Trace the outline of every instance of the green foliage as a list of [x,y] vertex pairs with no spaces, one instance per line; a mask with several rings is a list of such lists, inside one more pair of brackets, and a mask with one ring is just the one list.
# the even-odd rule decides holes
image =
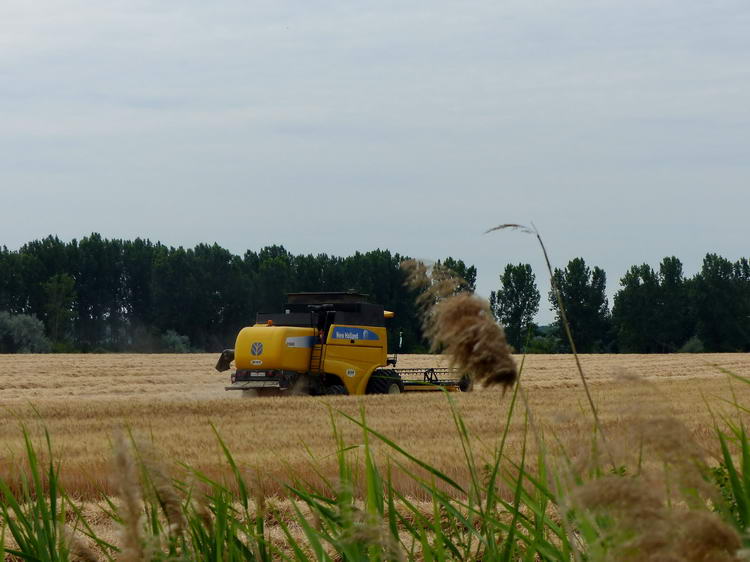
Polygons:
[[173,330],[167,330],[162,336],[161,340],[162,344],[162,350],[169,353],[189,353],[191,350],[189,337],[181,335]]
[[77,353],[79,350],[69,341],[60,341],[56,342],[53,342],[51,348],[52,353],[68,354]]
[[705,351],[704,343],[696,336],[692,336],[679,350],[680,353],[701,353]]
[[694,332],[695,320],[688,290],[688,282],[683,275],[683,267],[681,261],[673,256],[664,258],[661,262],[659,272],[660,296],[658,321],[659,347],[664,351],[672,351],[680,347]]
[[75,280],[65,273],[53,275],[43,286],[46,297],[46,304],[45,308],[47,329],[52,341],[57,342],[67,339],[72,326],[73,312],[73,306],[75,299]]
[[455,274],[459,278],[462,280],[461,289],[473,293],[476,288],[476,280],[477,272],[476,267],[465,264],[463,260],[457,260],[451,257],[447,257],[442,263],[438,260],[437,264],[441,265]]
[[656,346],[658,340],[657,333],[659,328],[658,323],[659,316],[658,309],[660,297],[659,292],[660,287],[656,273],[646,263],[641,266],[633,266],[620,281],[622,288],[614,297],[613,319],[618,331],[618,341],[621,351],[628,352],[656,352],[651,346]]
[[[575,258],[569,262],[565,269],[554,269],[553,277],[566,310],[572,334],[579,352],[586,353],[605,351],[610,344],[610,330],[611,322],[606,295],[606,273],[598,267],[590,269],[582,258]],[[556,315],[556,324],[562,334],[562,319],[557,300],[553,292],[549,292],[549,300]],[[569,351],[568,343],[564,342],[565,350]]]
[[[216,244],[200,244],[193,248],[171,247],[138,238],[134,240],[106,239],[95,233],[66,243],[53,236],[29,242],[16,251],[0,247],[0,310],[15,315],[34,315],[45,323],[46,333],[58,350],[159,351],[162,347],[161,336],[169,330],[188,337],[194,348],[216,351],[231,345],[240,329],[253,322],[257,312],[281,310],[286,292],[358,290],[397,314],[389,324],[389,341],[396,342],[398,333],[403,332],[403,353],[424,351],[426,347],[412,293],[403,287],[404,275],[398,264],[407,257],[383,249],[342,257],[323,254],[294,255],[277,244],[235,255]],[[606,276],[600,268],[589,269],[580,257],[570,261],[565,269],[555,272],[580,351],[608,351],[669,352],[679,350],[693,334],[698,336],[708,351],[750,351],[750,262],[743,258],[733,262],[714,254],[706,255],[701,271],[690,279],[684,277],[681,262],[673,256],[663,259],[657,272],[647,265],[635,266],[623,276],[610,320],[605,293]],[[524,347],[534,309],[533,273],[524,265],[507,265],[503,273],[499,290],[491,295],[494,310],[505,326],[511,345],[520,350]],[[477,269],[461,260],[449,256],[440,263],[465,279],[468,291],[475,291]],[[536,341],[532,349],[551,349],[550,341]],[[556,299],[551,303],[559,324]],[[567,342],[557,351],[568,351]]]
[[21,314],[13,315],[6,312],[0,312],[0,353],[43,353],[51,350],[51,342],[46,338],[43,324],[36,316]]
[[696,319],[696,333],[709,351],[725,352],[746,351],[750,350],[750,263],[744,258],[733,263],[717,254],[707,254],[704,259],[702,269],[691,282],[689,288]]
[[[59,467],[52,459],[52,450],[49,434],[45,430],[45,440],[47,461],[46,465],[40,460],[29,433],[23,428],[27,466],[21,473],[21,484],[19,490],[12,490],[4,480],[0,479],[0,522],[3,538],[0,542],[0,551],[25,560],[34,560],[42,562],[66,562],[71,559],[70,545],[66,539],[66,512],[71,511],[76,515],[81,526],[91,537],[97,545],[105,548],[110,547],[105,541],[91,534],[88,523],[80,518],[80,513],[59,485]],[[6,533],[16,542],[13,548],[6,548],[4,542]]]
[[[99,350],[152,352],[163,349],[162,335],[170,331],[188,337],[194,349],[221,350],[231,345],[240,329],[254,322],[256,312],[282,310],[287,292],[356,290],[364,293],[397,315],[389,324],[390,342],[396,342],[398,333],[403,332],[403,352],[418,352],[426,349],[414,300],[415,295],[405,288],[400,264],[404,257],[386,250],[376,250],[341,258],[327,255],[294,255],[281,246],[273,245],[238,256],[217,245],[199,244],[195,248],[169,247],[138,238],[132,241],[108,240],[95,233],[82,239],[64,243],[54,236],[28,243],[15,252],[0,248],[0,309],[13,314],[35,314],[45,322],[47,333],[58,349],[89,351]],[[450,257],[444,262],[466,279],[468,289],[473,290],[476,282],[476,268]]]
[[[717,466],[713,467],[710,471],[710,477],[714,485],[718,488],[721,503],[718,504],[732,520],[739,520],[739,513],[736,494],[739,490],[733,490],[729,470],[725,464],[721,463]],[[736,469],[733,468],[736,474]]]
[[532,337],[524,348],[524,353],[537,354],[552,354],[559,353],[562,346],[562,342],[560,338],[555,335],[549,334],[551,335],[536,335]]
[[498,291],[492,291],[490,297],[490,306],[498,321],[503,325],[508,342],[518,351],[523,351],[525,342],[534,329],[533,322],[539,308],[540,296],[530,264],[508,264],[500,277],[501,287]]
[[640,353],[671,352],[679,349],[689,336],[691,331],[690,310],[686,283],[682,275],[682,264],[676,257],[671,257],[663,259],[658,275],[649,265],[633,266],[620,280],[621,288],[614,297],[613,319],[617,332],[617,338],[620,351]]

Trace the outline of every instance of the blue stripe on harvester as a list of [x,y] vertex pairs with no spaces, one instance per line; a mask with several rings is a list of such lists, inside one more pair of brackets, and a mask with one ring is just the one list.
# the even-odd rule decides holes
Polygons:
[[332,339],[352,340],[380,340],[378,334],[371,330],[362,328],[337,326],[333,330]]

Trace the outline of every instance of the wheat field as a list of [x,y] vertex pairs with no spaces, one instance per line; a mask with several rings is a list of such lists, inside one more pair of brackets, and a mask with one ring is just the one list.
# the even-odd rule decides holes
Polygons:
[[[113,493],[112,437],[124,428],[140,440],[152,442],[164,460],[184,462],[218,478],[227,470],[213,427],[222,437],[244,471],[260,483],[267,494],[275,494],[293,475],[316,481],[315,470],[336,474],[335,446],[330,411],[343,411],[358,418],[363,404],[368,425],[399,442],[408,451],[460,481],[468,476],[447,398],[441,393],[416,393],[398,396],[243,398],[237,393],[223,391],[228,377],[213,370],[216,355],[0,355],[0,475],[13,481],[23,454],[22,426],[39,439],[45,427],[50,433],[56,458],[61,461],[61,479],[68,492],[85,499]],[[700,444],[714,439],[712,416],[727,412],[739,415],[731,402],[750,403],[750,387],[726,373],[750,377],[750,354],[698,354],[694,355],[590,355],[580,357],[605,429],[612,443],[625,443],[617,436],[627,429],[623,422],[636,406],[645,418],[666,415],[682,421]],[[583,448],[591,432],[591,419],[571,355],[532,355],[525,358],[521,380],[533,417],[534,430]],[[452,394],[472,435],[481,446],[476,454],[489,456],[504,426],[510,393],[480,389],[471,393]],[[402,355],[398,367],[418,367],[448,365],[445,357],[422,355]],[[363,436],[357,426],[339,415],[333,417],[348,444],[360,444]],[[509,453],[520,448],[522,420],[516,417],[510,427]],[[416,496],[420,493],[412,479],[403,478],[403,492]]]

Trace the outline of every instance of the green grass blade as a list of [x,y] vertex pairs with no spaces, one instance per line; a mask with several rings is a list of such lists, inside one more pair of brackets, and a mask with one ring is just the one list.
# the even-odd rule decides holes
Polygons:
[[298,541],[295,540],[290,531],[287,524],[283,521],[283,517],[275,517],[277,523],[282,530],[287,539],[287,543],[292,550],[294,554],[295,558],[298,562],[305,562],[309,559],[304,552],[300,547]]
[[412,455],[399,446],[394,442],[380,433],[363,424],[351,416],[342,411],[338,410],[337,412],[344,417],[357,425],[381,441],[388,446],[436,477],[445,482],[457,490],[465,494],[466,492],[463,488],[452,479],[440,471]]
[[322,543],[319,538],[319,532],[312,527],[296,505],[297,504],[292,504],[297,516],[297,521],[302,529],[307,539],[308,540],[317,560],[332,560],[326,553]]
[[232,455],[225,443],[218,432],[215,426],[211,423],[211,427],[230,466],[236,482],[240,496],[240,501],[246,512],[248,509],[248,493],[246,484]]
[[738,508],[738,517],[737,526],[742,532],[746,529],[750,520],[748,491],[743,488],[741,481],[739,477],[724,434],[718,431],[718,436],[720,443],[723,458],[729,478],[732,493]]
[[[366,503],[367,512],[374,516],[382,518],[384,514],[383,482],[372,456],[372,453],[369,442],[369,437],[367,431],[363,431],[365,462]],[[362,424],[366,426],[364,405],[360,409]]]
[[515,486],[514,501],[511,511],[512,515],[512,520],[508,534],[504,542],[503,549],[499,560],[505,562],[509,562],[516,548],[515,543],[516,526],[518,521],[519,516],[525,469],[525,461],[527,441],[527,435],[528,411],[525,416],[525,428],[522,446],[520,469],[517,474]]
[[321,514],[324,518],[337,524],[341,524],[340,515],[334,510],[317,501],[312,495],[291,486],[286,486],[287,489],[304,501],[312,508]]

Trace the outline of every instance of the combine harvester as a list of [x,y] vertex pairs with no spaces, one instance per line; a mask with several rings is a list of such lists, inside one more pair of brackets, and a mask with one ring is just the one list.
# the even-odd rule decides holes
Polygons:
[[329,293],[294,293],[288,295],[288,303],[283,313],[258,313],[255,325],[241,330],[236,339],[235,348],[224,350],[215,368],[220,372],[229,370],[234,360],[236,369],[226,390],[240,390],[246,395],[268,396],[305,394],[328,395],[398,394],[405,391],[471,391],[471,379],[452,368],[400,369],[396,367],[397,355],[387,357],[388,344],[385,320],[395,315],[381,305],[368,303],[365,295],[352,292]]

